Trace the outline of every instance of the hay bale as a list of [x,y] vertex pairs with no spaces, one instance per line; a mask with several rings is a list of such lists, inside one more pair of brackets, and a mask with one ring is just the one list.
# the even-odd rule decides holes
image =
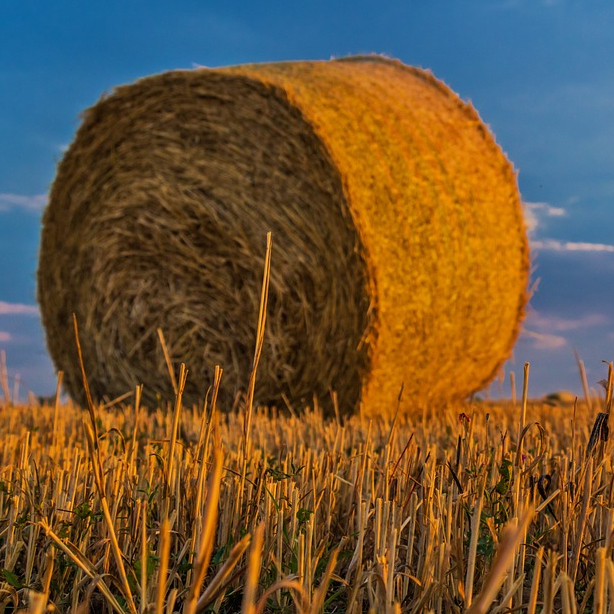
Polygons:
[[392,413],[403,382],[407,408],[464,396],[488,383],[512,349],[524,311],[528,270],[528,250],[514,171],[475,111],[429,73],[378,56],[322,62],[295,62],[167,72],[119,88],[87,111],[75,139],[60,163],[44,219],[38,276],[39,299],[50,352],[58,369],[64,370],[70,395],[84,401],[70,322],[71,312],[78,314],[85,362],[94,397],[115,397],[143,381],[148,403],[173,395],[155,330],[162,327],[175,362],[186,362],[190,370],[186,401],[202,399],[215,364],[224,367],[223,402],[227,405],[247,383],[254,346],[266,232],[272,229],[274,242],[267,330],[256,392],[258,402],[282,404],[282,394],[299,407],[317,395],[324,403],[334,388],[346,412],[361,400],[367,414]]

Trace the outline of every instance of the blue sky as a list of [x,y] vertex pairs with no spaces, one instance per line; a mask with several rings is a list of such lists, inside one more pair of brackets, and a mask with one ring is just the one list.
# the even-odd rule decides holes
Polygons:
[[169,69],[297,59],[322,59],[356,53],[380,52],[431,70],[465,99],[470,99],[516,167],[533,245],[534,279],[540,278],[529,314],[506,373],[513,369],[520,379],[523,361],[531,361],[531,394],[536,395],[560,389],[581,391],[573,350],[585,361],[591,386],[606,374],[601,360],[614,360],[614,33],[614,4],[609,0],[387,0],[378,2],[286,1],[261,0],[257,2],[135,1],[2,0],[0,7],[0,348],[6,351],[10,376],[22,379],[22,388],[49,395],[55,387],[54,369],[47,354],[36,303],[35,277],[41,212],[57,163],[79,124],[79,113],[117,85]]

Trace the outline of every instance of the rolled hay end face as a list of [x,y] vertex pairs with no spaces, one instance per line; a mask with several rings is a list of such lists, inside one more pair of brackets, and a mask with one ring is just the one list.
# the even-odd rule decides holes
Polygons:
[[404,410],[464,396],[488,383],[511,351],[524,311],[528,270],[528,248],[513,169],[474,110],[428,73],[374,56],[324,62],[294,62],[168,72],[121,87],[86,112],[82,125],[59,166],[44,219],[38,278],[39,297],[49,350],[58,368],[65,372],[68,391],[78,402],[84,399],[69,318],[74,311],[79,319],[83,354],[93,396],[113,398],[144,382],[144,401],[152,405],[173,395],[156,329],[162,328],[174,362],[185,362],[191,371],[184,399],[190,404],[203,399],[217,363],[224,368],[220,405],[227,408],[247,384],[253,356],[267,231],[273,232],[273,251],[265,343],[258,372],[256,402],[283,406],[286,398],[297,410],[317,398],[327,408],[332,390],[336,391],[342,411],[348,414],[361,402],[367,415],[393,414],[400,387],[404,385]]

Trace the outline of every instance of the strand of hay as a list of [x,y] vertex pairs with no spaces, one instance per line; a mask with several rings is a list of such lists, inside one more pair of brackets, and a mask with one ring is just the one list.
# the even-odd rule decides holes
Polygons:
[[393,412],[403,383],[406,409],[464,396],[486,385],[512,350],[526,302],[528,250],[514,171],[475,111],[429,73],[375,55],[325,62],[295,62],[169,72],[120,87],[85,113],[82,125],[59,166],[44,219],[37,288],[49,349],[57,367],[65,372],[68,391],[76,400],[84,401],[69,319],[73,310],[79,318],[83,354],[94,397],[116,397],[143,381],[149,404],[173,394],[156,331],[162,327],[174,362],[186,362],[191,373],[184,398],[191,403],[203,398],[216,363],[225,369],[221,402],[227,407],[247,383],[254,348],[266,232],[272,230],[274,240],[267,330],[256,390],[257,402],[283,405],[282,395],[299,408],[316,396],[325,404],[333,388],[346,412],[359,403],[372,415]]

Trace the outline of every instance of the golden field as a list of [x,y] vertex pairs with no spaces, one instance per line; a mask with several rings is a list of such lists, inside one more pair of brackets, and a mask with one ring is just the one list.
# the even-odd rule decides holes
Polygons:
[[[138,388],[134,404],[15,406],[6,398],[0,406],[0,612],[123,612],[292,612],[581,613],[614,611],[614,490],[612,446],[607,435],[607,417],[611,406],[612,366],[605,396],[567,405],[528,402],[525,393],[519,402],[458,404],[397,419],[325,418],[317,408],[298,413],[252,408],[249,401],[234,412],[222,412],[214,401],[222,374],[218,370],[205,407],[185,407],[181,401],[186,372],[178,374],[176,400],[152,412],[139,407]],[[407,409],[412,399],[401,398],[400,404]]]

